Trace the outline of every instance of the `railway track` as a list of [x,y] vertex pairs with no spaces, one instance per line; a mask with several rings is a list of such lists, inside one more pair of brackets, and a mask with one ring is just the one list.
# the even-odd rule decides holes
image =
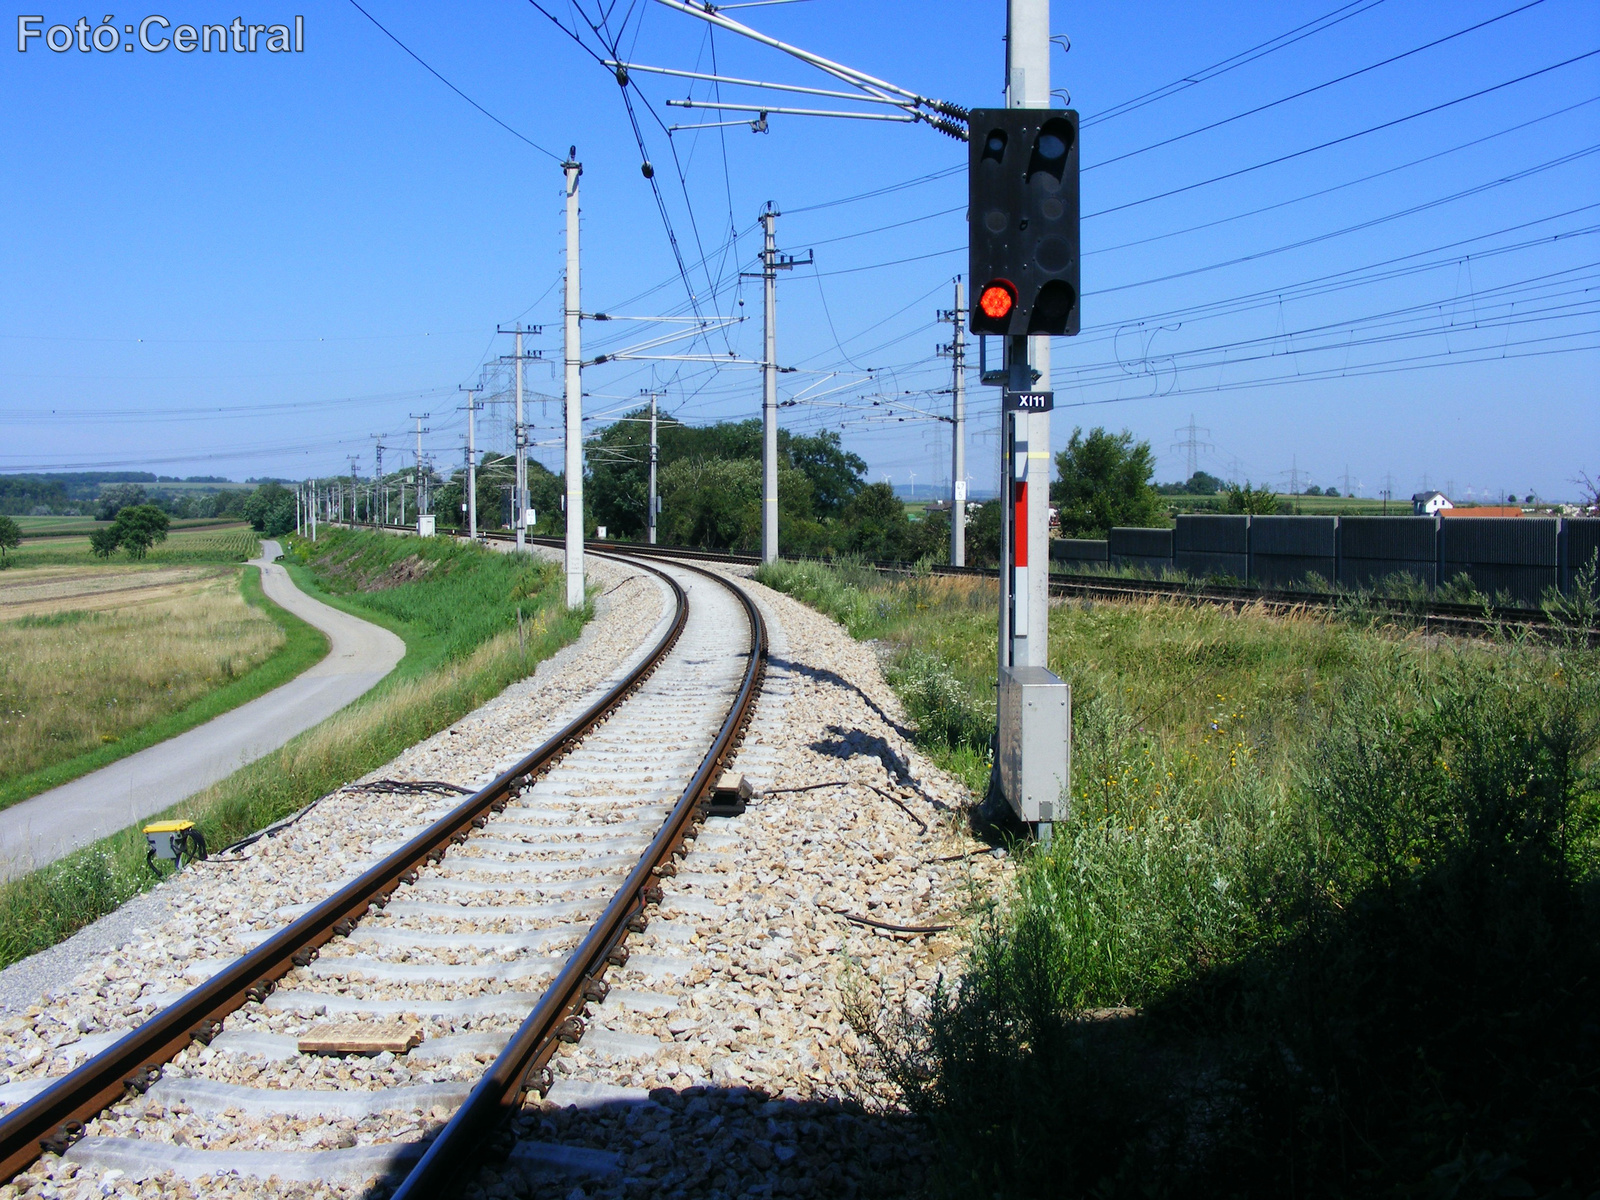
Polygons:
[[[650,927],[665,877],[693,839],[719,772],[737,746],[760,688],[767,652],[767,628],[752,598],[725,579],[686,564],[640,564],[671,594],[670,608],[649,651],[579,715],[516,765],[459,802],[343,887],[104,1050],[0,1118],[0,1179],[11,1179],[46,1151],[99,1172],[171,1173],[188,1181],[234,1173],[257,1180],[338,1182],[359,1189],[377,1177],[405,1196],[438,1196],[470,1174],[478,1147],[531,1092],[561,1094],[549,1061],[563,1042],[617,1040],[591,1012],[610,992],[605,976],[628,960],[627,938]],[[524,1140],[506,1151],[523,1165],[582,1169],[582,1153]],[[415,1040],[421,1044],[361,1059],[337,1051],[363,1035]]]
[[[1049,586],[1053,597],[1122,601],[1157,598],[1241,609],[1253,606],[1279,613],[1348,611],[1360,604],[1369,612],[1403,621],[1425,632],[1477,637],[1507,627],[1533,632],[1550,628],[1553,623],[1543,610],[1509,606],[1481,606],[1437,601],[1422,603],[1369,596],[1364,597],[1307,591],[1275,591],[1256,588],[1052,573]],[[591,552],[621,551],[642,557],[711,562],[726,565],[759,566],[759,556],[611,541],[586,542]],[[926,570],[929,575],[996,579],[998,572],[994,568],[933,565],[926,567],[895,561],[873,561],[869,565],[885,573],[904,574]],[[560,538],[531,538],[533,543],[559,548]],[[492,540],[511,540],[511,535],[495,533],[481,535]],[[1600,631],[1591,630],[1591,640],[1600,636]]]

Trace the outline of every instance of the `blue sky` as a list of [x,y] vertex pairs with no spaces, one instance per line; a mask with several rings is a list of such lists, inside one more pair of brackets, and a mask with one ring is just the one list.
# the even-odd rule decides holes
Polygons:
[[[760,357],[760,283],[738,277],[756,264],[761,205],[776,203],[780,247],[816,260],[779,281],[783,421],[795,429],[836,428],[879,477],[926,487],[949,479],[948,376],[938,317],[964,264],[964,146],[924,126],[774,117],[766,135],[741,127],[666,136],[661,125],[715,119],[664,105],[710,86],[641,75],[633,104],[684,270],[681,274],[614,77],[526,0],[452,8],[363,0],[367,12],[436,71],[543,153],[458,98],[351,3],[306,7],[303,54],[84,52],[0,47],[6,267],[0,278],[0,470],[122,466],[176,474],[303,476],[372,468],[372,434],[411,454],[411,413],[431,413],[424,447],[442,464],[461,461],[463,384],[504,385],[496,324],[544,324],[531,344],[560,359],[561,157],[574,144],[583,163],[584,308],[642,315],[748,315],[708,344],[746,359]],[[1056,446],[1079,424],[1127,428],[1156,447],[1162,480],[1187,472],[1175,431],[1194,415],[1206,470],[1286,487],[1291,479],[1406,494],[1423,486],[1568,497],[1579,471],[1600,472],[1600,72],[1600,37],[1600,9],[1584,0],[1322,1],[1055,6],[1054,80],[1083,115],[1083,335],[1055,342]],[[972,106],[1001,104],[1003,3],[806,0],[730,13],[755,27],[914,90]],[[604,2],[633,62],[826,87],[831,81],[801,64],[647,0]],[[585,371],[586,409],[601,424],[654,385],[666,410],[692,422],[759,415],[759,372],[694,363],[619,362]],[[994,481],[996,393],[972,387],[969,465],[976,487]],[[586,325],[586,355],[628,345],[665,327]],[[235,12],[190,5],[115,13],[118,26],[159,11],[174,24],[232,21]],[[559,402],[532,406],[542,458],[558,463]],[[486,447],[510,440],[503,404],[481,422]],[[1298,29],[1274,48],[1217,74],[1206,70]],[[560,380],[535,364],[528,386],[554,397]],[[295,11],[267,4],[245,22],[291,22]],[[46,26],[85,14],[42,3]]]

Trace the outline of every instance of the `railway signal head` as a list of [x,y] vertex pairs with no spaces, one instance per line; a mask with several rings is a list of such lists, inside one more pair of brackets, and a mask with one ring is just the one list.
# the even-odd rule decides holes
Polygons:
[[970,327],[972,332],[1005,335],[1072,335],[1080,330],[1078,114],[1074,110],[1050,109],[978,109],[971,112],[969,152],[969,276],[975,291]]

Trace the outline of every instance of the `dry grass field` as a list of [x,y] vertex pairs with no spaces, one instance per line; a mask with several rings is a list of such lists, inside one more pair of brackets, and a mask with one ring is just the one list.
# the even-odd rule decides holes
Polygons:
[[42,567],[0,574],[0,782],[58,763],[119,739],[182,708],[262,663],[284,644],[285,634],[266,613],[245,603],[238,586],[238,568],[225,566],[136,567],[115,565]]

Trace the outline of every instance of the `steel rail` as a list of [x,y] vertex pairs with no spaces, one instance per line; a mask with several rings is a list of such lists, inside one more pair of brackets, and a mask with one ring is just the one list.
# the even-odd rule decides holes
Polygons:
[[527,1091],[548,1092],[552,1080],[547,1065],[562,1038],[580,1039],[584,1028],[581,1012],[590,1000],[602,1000],[608,989],[602,977],[608,966],[625,964],[627,953],[621,944],[629,931],[642,932],[647,924],[646,908],[662,899],[657,879],[675,873],[671,858],[683,855],[685,836],[702,811],[726,759],[742,737],[758,692],[767,657],[767,633],[763,617],[747,592],[709,570],[681,564],[728,589],[740,600],[750,625],[750,655],[740,690],[707,755],[679,798],[665,824],[572,956],[492,1065],[392,1195],[390,1200],[421,1200],[453,1192],[479,1164],[478,1147],[521,1104]]
[[264,1000],[285,973],[310,963],[320,947],[334,937],[347,935],[373,905],[383,907],[400,884],[414,880],[417,869],[429,861],[439,862],[452,845],[466,840],[471,831],[509,803],[512,792],[552,765],[634,693],[676,645],[688,620],[688,601],[682,586],[663,570],[635,563],[666,582],[675,600],[673,624],[647,657],[592,705],[545,742],[417,836],[213,977],[44,1090],[0,1119],[0,1181],[7,1181],[47,1150],[60,1153],[83,1135],[83,1122],[125,1094],[143,1093],[159,1077],[161,1067],[194,1041],[208,1043],[219,1030],[222,1019],[247,1002]]

